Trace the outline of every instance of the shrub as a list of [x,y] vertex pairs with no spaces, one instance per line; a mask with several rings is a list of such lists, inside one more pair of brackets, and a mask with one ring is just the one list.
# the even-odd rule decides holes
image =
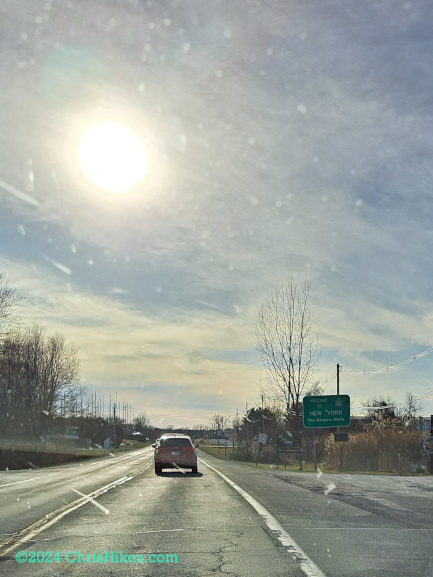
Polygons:
[[[401,419],[385,419],[376,422],[366,427],[364,431],[350,437],[349,441],[343,445],[343,469],[347,471],[374,471],[403,474],[420,473],[426,470],[427,459],[423,452],[422,445],[424,436],[421,432],[411,431]],[[334,434],[327,436],[325,443],[325,468],[340,469],[340,448],[334,441]]]

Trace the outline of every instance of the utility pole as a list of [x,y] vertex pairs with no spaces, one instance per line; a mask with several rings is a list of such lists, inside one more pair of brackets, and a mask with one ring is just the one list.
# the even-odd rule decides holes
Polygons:
[[[340,368],[342,368],[337,362],[337,395],[341,394],[340,393],[339,380]],[[340,472],[344,471],[343,470],[343,456],[342,443],[340,443]],[[341,429],[339,426],[337,429],[337,433],[340,433]]]
[[339,395],[339,376],[340,370],[340,366],[337,362],[337,395]]
[[114,449],[116,446],[116,403],[114,403],[113,410],[114,428]]
[[116,422],[116,418],[117,400],[117,391],[116,394],[115,401],[113,409],[114,427],[114,448],[116,448],[117,440]]
[[[433,475],[433,454],[430,454],[430,474]],[[431,415],[430,435],[433,436],[433,415]]]
[[261,397],[261,401],[262,417],[262,430],[263,434],[265,432],[264,421],[264,397],[262,393]]

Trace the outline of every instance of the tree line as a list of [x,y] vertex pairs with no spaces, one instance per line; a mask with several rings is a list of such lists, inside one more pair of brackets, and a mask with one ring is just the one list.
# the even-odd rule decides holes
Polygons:
[[77,402],[77,398],[85,393],[80,383],[80,366],[76,347],[68,343],[61,333],[47,334],[45,329],[36,324],[27,327],[20,319],[17,313],[17,306],[23,299],[15,288],[11,287],[5,273],[0,273],[0,437],[4,439],[38,439],[52,422],[52,417],[58,413],[61,407],[70,406]]

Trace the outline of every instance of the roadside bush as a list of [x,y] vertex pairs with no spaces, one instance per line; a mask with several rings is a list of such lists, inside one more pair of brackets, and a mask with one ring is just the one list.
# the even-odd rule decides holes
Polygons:
[[[427,458],[423,453],[422,444],[425,435],[419,432],[412,431],[399,419],[385,419],[376,422],[366,427],[363,432],[349,437],[349,441],[343,445],[343,471],[373,471],[404,474],[422,473],[427,470]],[[325,443],[325,469],[340,469],[340,447],[334,441],[334,434],[327,436]]]
[[[259,449],[259,442],[243,441],[230,453],[230,459],[243,461],[246,462],[256,462]],[[275,446],[268,444],[264,444],[260,452],[259,463],[266,464],[275,464],[276,456]]]
[[[314,443],[313,438],[308,436],[304,435],[302,444],[303,454],[303,460],[307,462],[314,462]],[[324,459],[325,451],[325,445],[329,435],[325,435],[322,433],[316,434],[316,455],[317,463],[322,463]]]
[[237,447],[231,452],[230,457],[231,459],[236,460],[248,462],[252,462],[254,458],[254,446],[252,441],[247,440],[238,443]]

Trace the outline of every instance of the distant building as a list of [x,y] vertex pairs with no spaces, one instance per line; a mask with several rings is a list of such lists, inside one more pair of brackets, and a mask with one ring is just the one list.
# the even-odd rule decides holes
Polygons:
[[425,433],[430,433],[432,424],[431,423],[431,418],[429,417],[421,417],[418,419],[414,420],[414,421],[411,425],[411,430],[420,432]]

